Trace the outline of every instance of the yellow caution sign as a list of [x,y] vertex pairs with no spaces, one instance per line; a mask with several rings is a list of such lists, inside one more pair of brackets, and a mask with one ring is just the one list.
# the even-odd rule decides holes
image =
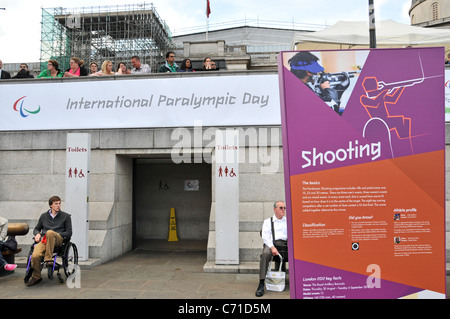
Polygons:
[[175,211],[174,207],[173,209],[172,207],[170,211],[169,230],[169,234],[168,241],[178,241],[176,224]]

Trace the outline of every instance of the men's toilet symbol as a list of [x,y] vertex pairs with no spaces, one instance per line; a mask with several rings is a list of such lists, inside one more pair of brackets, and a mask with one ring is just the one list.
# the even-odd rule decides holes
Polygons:
[[220,166],[218,171],[219,173],[219,177],[224,177],[225,174],[225,177],[235,177],[237,176],[232,167],[230,171],[226,165],[224,169]]
[[79,169],[79,170],[75,167],[72,171],[72,168],[69,168],[68,175],[69,178],[81,178],[85,177],[85,174],[84,174],[82,169]]

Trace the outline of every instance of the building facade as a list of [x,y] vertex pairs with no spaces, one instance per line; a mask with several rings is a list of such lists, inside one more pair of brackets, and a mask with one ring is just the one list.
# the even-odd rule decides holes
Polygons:
[[450,28],[450,2],[443,0],[412,0],[412,4],[409,13],[411,20],[411,25],[416,26],[424,27],[445,28]]
[[[0,204],[2,215],[11,222],[25,222],[29,224],[31,233],[40,215],[48,209],[47,200],[51,195],[60,195],[63,203],[69,194],[65,194],[67,133],[89,133],[91,137],[90,190],[89,197],[89,258],[103,262],[119,256],[133,249],[168,242],[170,208],[175,208],[177,232],[180,244],[191,242],[201,243],[205,250],[205,271],[215,271],[215,191],[216,187],[213,142],[215,129],[231,129],[240,131],[241,160],[239,164],[239,264],[234,269],[253,263],[254,270],[261,251],[262,243],[259,232],[264,219],[273,215],[273,202],[284,199],[284,183],[280,121],[275,112],[272,124],[254,125],[254,120],[260,118],[255,114],[253,118],[238,111],[230,115],[230,121],[239,120],[238,124],[223,122],[215,122],[218,118],[211,117],[211,121],[224,125],[185,125],[165,127],[164,123],[137,128],[120,126],[121,118],[116,123],[117,127],[90,129],[60,129],[55,118],[55,129],[4,130],[0,132]],[[157,81],[161,83],[189,83],[200,92],[212,92],[218,88],[230,99],[235,95],[232,87],[224,87],[219,80],[228,77],[232,82],[239,77],[245,84],[247,79],[262,78],[265,83],[268,76],[275,85],[271,85],[275,90],[269,108],[279,111],[279,105],[275,71],[225,71],[221,72],[206,72],[118,76],[101,79],[92,77],[73,79],[17,81],[5,80],[0,89],[8,87],[10,97],[15,89],[27,92],[27,99],[34,95],[28,92],[39,82],[41,86],[57,87],[73,86],[94,87],[106,96],[112,95],[102,88],[116,83],[121,87],[130,89],[136,86],[136,81]],[[251,106],[256,100],[249,97],[251,90],[238,88],[244,97],[240,110]],[[163,112],[170,112],[170,104],[155,96],[153,100],[154,107],[167,107]],[[199,191],[187,192],[183,184],[192,179],[199,185]],[[29,245],[32,236],[28,235],[17,239],[21,245]],[[183,153],[183,161],[174,160],[174,154]],[[87,101],[88,92],[78,92],[82,97]],[[178,148],[190,139],[189,147]],[[83,112],[87,102],[75,112]],[[210,101],[204,100],[204,106],[208,107]],[[45,109],[45,103],[40,103],[41,109]],[[264,109],[256,104],[255,110]],[[204,83],[197,89],[197,83]],[[191,93],[184,95],[191,99]],[[76,100],[71,94],[69,100]],[[215,105],[220,107],[218,98]],[[75,122],[76,113],[72,113]]]

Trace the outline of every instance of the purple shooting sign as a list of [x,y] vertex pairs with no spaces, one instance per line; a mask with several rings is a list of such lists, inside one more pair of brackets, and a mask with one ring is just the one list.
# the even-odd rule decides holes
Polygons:
[[291,294],[293,298],[337,299],[346,298],[445,298],[445,144],[443,48],[405,48],[395,49],[282,52],[279,56],[279,70],[287,214],[288,220]]

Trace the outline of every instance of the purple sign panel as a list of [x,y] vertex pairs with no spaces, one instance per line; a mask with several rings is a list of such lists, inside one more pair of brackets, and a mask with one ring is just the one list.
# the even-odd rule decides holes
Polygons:
[[395,49],[282,52],[279,56],[279,70],[287,212],[289,232],[290,276],[291,297],[298,298],[335,299],[352,298],[445,298],[445,153],[444,80],[443,48],[405,48]]

